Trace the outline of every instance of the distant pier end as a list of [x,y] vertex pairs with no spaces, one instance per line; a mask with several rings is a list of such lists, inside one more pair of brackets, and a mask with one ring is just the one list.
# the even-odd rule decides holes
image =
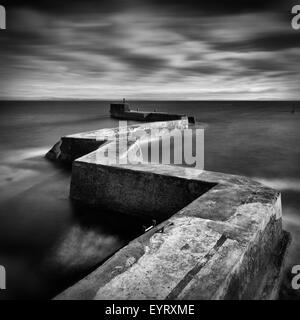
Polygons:
[[[127,102],[123,101],[123,103],[112,103],[110,106],[110,114],[112,118],[128,120],[141,121],[147,122],[166,121],[179,120],[188,116],[182,114],[172,114],[164,112],[151,111],[147,111],[131,110],[130,106]],[[195,123],[195,118],[189,115],[188,119],[190,123]]]

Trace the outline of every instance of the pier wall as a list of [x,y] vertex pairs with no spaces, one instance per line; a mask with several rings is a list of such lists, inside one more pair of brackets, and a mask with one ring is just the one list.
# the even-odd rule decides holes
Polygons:
[[[139,137],[127,148],[121,149],[117,155],[119,160],[129,156],[132,149],[136,155],[136,164],[122,164],[104,155],[111,143],[120,143],[117,129],[107,129],[106,134],[117,136],[117,141],[104,140],[98,149],[73,161],[71,192],[71,199],[92,205],[103,207],[126,214],[142,215],[157,220],[159,224],[120,250],[88,276],[58,295],[55,299],[166,299],[276,299],[281,278],[281,271],[289,242],[289,236],[282,228],[282,217],[281,196],[279,192],[245,177],[188,168],[158,164],[154,165],[143,161],[142,155],[139,151]],[[132,132],[147,131],[152,125],[184,129],[187,124],[181,121],[135,125],[128,130]],[[90,139],[100,142],[96,138],[103,135],[103,130],[69,136],[68,139],[79,139],[83,145]],[[73,149],[59,147],[61,151],[68,152]]]
[[[280,271],[288,243],[288,236],[282,229],[281,202],[280,193],[240,177],[204,172],[198,177],[210,186],[209,190],[198,197],[154,228],[130,243],[92,273],[59,295],[56,299],[177,299],[275,299],[280,281]],[[173,174],[180,177],[186,174],[187,180],[191,178],[190,173],[175,169]],[[151,217],[160,221],[161,213],[152,207]],[[168,181],[168,175],[162,174],[161,179]]]
[[[130,110],[130,108],[129,104],[125,103],[113,103],[115,104],[111,104],[110,111],[111,117],[119,119],[138,121],[149,122],[169,121],[178,120],[182,119],[186,117],[186,115],[180,114],[172,114],[164,112],[148,111],[138,111]],[[193,117],[189,117],[190,122],[195,122],[194,118]]]
[[181,209],[210,189],[215,184],[194,180],[190,180],[178,177],[158,174],[154,172],[142,171],[137,171],[120,167],[107,166],[103,166],[92,163],[82,162],[79,160],[74,163],[73,167],[71,187],[71,198],[80,201],[122,213],[150,217],[161,221],[174,214]]
[[183,115],[179,115],[164,113],[152,112],[148,112],[128,111],[130,112],[118,113],[117,113],[111,116],[118,119],[130,120],[137,121],[149,122],[166,121],[179,120],[183,117],[185,117]]

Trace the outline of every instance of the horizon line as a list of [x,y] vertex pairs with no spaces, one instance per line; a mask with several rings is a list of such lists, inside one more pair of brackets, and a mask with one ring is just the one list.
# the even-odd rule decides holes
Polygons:
[[[182,101],[183,102],[231,102],[235,101],[240,102],[300,102],[300,99],[248,99],[210,99],[126,99],[126,102],[142,101],[147,102],[155,101],[178,102]],[[42,102],[53,102],[57,101],[58,102],[62,101],[77,102],[85,102],[83,101],[90,102],[97,102],[97,101],[101,102],[122,101],[122,98],[116,99],[88,99],[82,98],[84,99],[76,98],[78,99],[66,98],[41,99],[4,99],[0,98],[0,102],[35,102],[33,101]]]

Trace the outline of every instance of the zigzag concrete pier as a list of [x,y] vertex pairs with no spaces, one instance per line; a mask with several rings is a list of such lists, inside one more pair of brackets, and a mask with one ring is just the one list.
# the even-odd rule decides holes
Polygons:
[[[175,166],[149,163],[144,160],[140,148],[141,131],[146,131],[154,127],[178,128],[182,130],[188,127],[188,119],[184,117],[177,120],[141,124],[128,127],[128,131],[137,138],[127,147],[117,153],[118,160],[127,156],[133,149],[136,156],[136,164],[119,164],[104,156],[111,143],[120,143],[119,129],[106,129],[63,137],[59,143],[48,153],[48,157],[54,160],[72,162],[73,166],[70,197],[75,200],[91,205],[104,207],[126,214],[144,215],[162,222],[121,249],[92,273],[56,297],[56,299],[221,299],[275,299],[278,292],[281,272],[290,237],[282,228],[282,210],[280,193],[261,184],[245,177]],[[97,138],[107,136],[102,140]],[[113,142],[109,137],[114,137]]]

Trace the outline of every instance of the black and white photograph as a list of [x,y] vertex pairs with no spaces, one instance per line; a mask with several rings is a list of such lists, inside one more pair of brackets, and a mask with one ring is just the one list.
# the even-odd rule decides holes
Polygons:
[[114,315],[128,319],[142,316],[181,315],[199,316],[200,300],[300,300],[300,0],[88,0],[42,1],[0,0],[0,300],[98,300],[104,319]]

